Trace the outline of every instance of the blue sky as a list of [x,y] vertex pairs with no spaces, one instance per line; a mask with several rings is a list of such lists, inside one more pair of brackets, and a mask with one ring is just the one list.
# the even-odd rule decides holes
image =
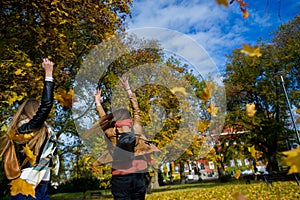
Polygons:
[[293,19],[300,11],[300,0],[255,0],[257,1],[244,0],[248,5],[249,17],[245,20],[237,2],[232,3],[228,8],[218,5],[215,0],[186,0],[182,1],[164,0],[137,0],[133,1],[132,12],[132,18],[128,20],[129,29],[148,27],[160,27],[178,31],[190,37],[205,49],[220,71],[224,71],[224,67],[226,62],[225,54],[230,54],[233,49],[242,47],[242,43],[255,45],[261,37],[264,42],[271,42],[272,37],[271,32],[277,29],[279,25],[287,22]]

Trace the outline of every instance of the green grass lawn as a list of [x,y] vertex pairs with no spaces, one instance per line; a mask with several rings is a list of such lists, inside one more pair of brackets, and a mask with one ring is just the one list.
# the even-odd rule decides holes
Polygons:
[[[232,195],[238,192],[245,196],[250,200],[300,200],[300,188],[295,181],[293,182],[277,182],[273,183],[273,186],[269,186],[264,182],[259,181],[255,182],[251,182],[251,184],[246,184],[242,181],[233,181],[235,182],[223,183],[217,183],[209,182],[178,185],[174,185],[164,186],[154,190],[151,194],[146,194],[146,200],[188,200],[186,199],[197,200],[228,200],[233,199]],[[56,194],[51,196],[51,200],[76,199],[83,199],[83,193],[72,193],[70,194]],[[94,200],[101,199],[112,200],[112,197],[93,197]],[[89,190],[86,194],[87,199],[91,199]]]

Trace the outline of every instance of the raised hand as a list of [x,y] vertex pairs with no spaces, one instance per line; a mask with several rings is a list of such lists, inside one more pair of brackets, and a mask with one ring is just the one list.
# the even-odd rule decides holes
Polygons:
[[101,90],[99,89],[97,89],[95,95],[94,96],[96,105],[98,106],[102,104],[100,103],[101,101]]
[[45,76],[48,77],[52,77],[53,71],[53,64],[54,66],[53,62],[47,59],[43,59],[42,66],[44,68],[45,72]]
[[124,76],[120,77],[119,76],[120,83],[121,81],[121,86],[126,90],[130,90],[129,81],[128,83],[128,78]]

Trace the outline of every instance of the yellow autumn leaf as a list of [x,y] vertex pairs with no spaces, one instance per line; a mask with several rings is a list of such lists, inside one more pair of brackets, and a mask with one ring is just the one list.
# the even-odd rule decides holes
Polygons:
[[21,75],[23,70],[22,69],[18,69],[15,71],[15,75]]
[[[59,92],[61,93],[54,93],[54,98],[59,101],[59,104],[63,106],[70,107],[72,107],[72,103],[74,100],[74,102],[76,101],[76,97],[75,97],[73,89],[70,89],[67,93],[67,91],[63,89]],[[74,99],[73,97],[74,95]]]
[[176,92],[182,93],[184,96],[187,96],[187,93],[185,88],[183,87],[175,87],[170,90],[174,95]]
[[33,138],[34,137],[34,133],[30,133],[28,134],[16,134],[13,136],[13,140],[18,141],[23,141],[21,142],[27,141]]
[[87,163],[88,161],[91,157],[92,156],[88,155],[84,158],[84,163]]
[[227,7],[229,6],[228,0],[216,0],[217,4],[221,5],[225,5],[223,6]]
[[18,100],[19,101],[23,99],[25,97],[23,95],[19,95],[15,92],[11,92],[10,97],[9,95],[8,101],[3,101],[9,104],[11,106],[14,102]]
[[26,181],[20,178],[16,178],[18,179],[13,180],[8,184],[11,185],[10,191],[11,189],[11,196],[16,196],[18,194],[22,194],[28,196],[30,195],[35,198],[35,192],[34,185],[26,182]]
[[25,154],[29,160],[30,164],[33,166],[35,166],[36,158],[36,157],[30,149],[27,143],[25,147],[23,147],[23,149]]
[[239,179],[241,174],[241,171],[239,170],[238,169],[234,175],[234,178],[237,179]]
[[211,97],[211,93],[209,88],[207,86],[204,91],[200,96],[200,97],[203,102],[207,102]]
[[300,123],[300,116],[296,121],[296,123]]
[[219,107],[215,107],[211,102],[209,106],[207,109],[207,110],[212,116],[216,116],[216,115],[218,111]]
[[207,129],[209,126],[209,121],[207,120],[203,120],[205,121],[198,121],[198,125],[197,128],[198,126],[198,131],[202,133],[204,133]]
[[8,128],[6,127],[8,126],[4,124],[1,128],[2,133],[3,132],[6,132]]
[[282,159],[282,163],[288,165],[290,168],[288,172],[288,174],[296,173],[300,173],[300,145],[295,149],[283,152],[281,153],[287,156]]
[[253,46],[253,47],[250,45],[242,44],[243,48],[243,49],[239,52],[244,53],[250,56],[251,57],[255,56],[260,57],[262,54],[261,55],[259,46]]
[[256,156],[256,152],[254,144],[253,146],[249,147],[248,148],[249,153],[250,152],[252,157],[255,157]]
[[249,117],[253,117],[254,116],[256,112],[255,105],[254,103],[250,104],[246,104],[246,112]]
[[296,111],[297,114],[300,114],[300,109],[299,107]]
[[33,64],[29,62],[28,61],[25,65],[26,67],[30,67],[34,65]]
[[240,8],[243,14],[243,18],[245,18],[245,19],[249,17],[249,13],[247,9],[240,7],[242,8]]
[[238,192],[237,192],[232,195],[232,196],[234,200],[248,200],[248,197],[244,196],[242,193]]

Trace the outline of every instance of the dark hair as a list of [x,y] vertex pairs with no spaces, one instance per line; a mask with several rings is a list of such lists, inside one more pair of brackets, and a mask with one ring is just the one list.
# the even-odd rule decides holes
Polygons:
[[121,109],[119,109],[112,112],[113,117],[113,121],[117,122],[121,120],[130,119],[131,119],[131,117],[130,113],[127,109],[123,108]]

